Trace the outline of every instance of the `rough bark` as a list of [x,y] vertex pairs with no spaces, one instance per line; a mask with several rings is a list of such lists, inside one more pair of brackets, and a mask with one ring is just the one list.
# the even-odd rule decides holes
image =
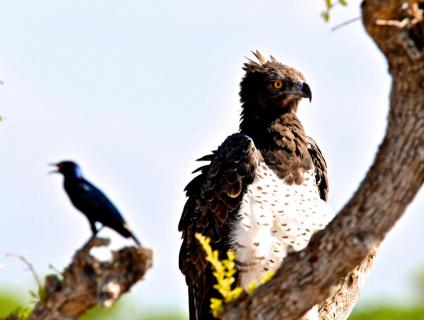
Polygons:
[[101,261],[90,254],[90,250],[95,247],[108,246],[109,239],[92,238],[80,249],[76,252],[71,262],[61,275],[47,275],[43,289],[44,293],[32,311],[29,320],[66,320],[77,319],[94,306],[109,307],[125,293],[136,283],[143,278],[145,273],[152,265],[153,251],[142,247],[125,247],[117,251],[112,251],[112,257],[110,261]]
[[368,271],[372,268],[376,253],[376,250],[372,250],[371,252],[353,271],[349,272],[347,276],[339,280],[336,286],[332,291],[330,295],[319,307],[319,318],[322,320],[335,320],[346,319],[350,314],[360,295],[362,286],[368,274]]
[[321,303],[321,318],[326,319],[339,319],[351,309],[359,293],[360,284],[365,273],[372,264],[376,248],[403,213],[424,182],[424,27],[422,10],[424,1],[376,0],[364,0],[362,4],[362,15],[365,28],[387,59],[392,79],[388,125],[385,137],[379,148],[374,162],[357,191],[326,229],[314,235],[306,249],[300,252],[291,253],[271,281],[258,289],[252,296],[247,296],[227,307],[223,320],[255,319],[298,319],[313,306]]

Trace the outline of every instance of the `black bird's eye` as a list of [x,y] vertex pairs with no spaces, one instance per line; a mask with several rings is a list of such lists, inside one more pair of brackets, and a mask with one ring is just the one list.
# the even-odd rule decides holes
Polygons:
[[274,88],[279,89],[280,89],[284,86],[283,85],[282,81],[278,79],[279,80],[276,80],[273,84]]

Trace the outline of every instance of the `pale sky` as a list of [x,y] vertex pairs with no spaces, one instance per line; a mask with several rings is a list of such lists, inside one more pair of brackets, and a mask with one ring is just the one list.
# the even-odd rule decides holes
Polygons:
[[[384,132],[390,83],[384,59],[367,35],[359,21],[336,32],[329,31],[332,25],[359,15],[358,2],[353,1],[348,8],[336,8],[331,23],[326,25],[319,16],[325,1],[258,1],[244,0],[222,1],[111,1],[101,0],[45,1],[0,1],[0,81],[0,114],[6,118],[0,125],[0,197],[2,221],[0,231],[0,288],[16,287],[23,292],[35,284],[19,261],[4,257],[10,251],[22,252],[41,274],[48,272],[49,263],[60,269],[68,263],[73,252],[87,240],[91,232],[85,217],[73,208],[63,191],[61,176],[47,175],[47,163],[67,159],[77,160],[88,179],[105,191],[120,209],[143,243],[155,250],[155,266],[131,293],[131,299],[153,307],[171,306],[186,310],[186,290],[184,280],[178,269],[178,253],[180,241],[177,225],[185,200],[183,189],[192,176],[190,172],[198,166],[194,160],[214,149],[230,134],[237,130],[240,108],[238,93],[245,57],[252,57],[250,50],[258,49],[303,72],[313,92],[313,101],[301,103],[299,113],[308,134],[317,140],[328,161],[330,177],[330,204],[337,211],[349,199],[370,165]],[[422,191],[384,243],[379,253],[376,265],[365,286],[362,302],[385,298],[407,298],[412,274],[424,261],[422,229],[424,204]],[[101,235],[113,237],[115,245],[126,243],[112,232],[102,231]]]

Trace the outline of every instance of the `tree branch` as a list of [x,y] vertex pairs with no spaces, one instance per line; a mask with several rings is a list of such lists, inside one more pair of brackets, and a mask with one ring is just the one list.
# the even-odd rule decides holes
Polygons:
[[105,307],[109,307],[125,293],[129,291],[131,287],[144,277],[145,273],[152,265],[153,251],[147,248],[139,247],[125,247],[117,251],[113,251],[111,261],[100,261],[90,254],[90,250],[95,247],[108,246],[110,241],[102,238],[91,238],[83,247],[76,252],[70,264],[64,271],[60,277],[53,274],[46,276],[44,287],[41,291],[40,298],[29,316],[29,320],[50,320],[59,319],[66,320],[77,319],[93,307],[97,305]]
[[[363,22],[367,31],[387,58],[393,80],[390,98],[390,108],[387,131],[373,164],[359,188],[350,200],[326,229],[315,234],[305,250],[289,254],[273,279],[268,283],[261,287],[251,296],[245,296],[240,300],[228,306],[222,319],[229,320],[252,319],[298,319],[314,305],[322,303],[321,314],[326,319],[337,319],[330,316],[336,312],[345,313],[350,310],[353,304],[345,303],[342,309],[331,303],[332,299],[342,304],[343,298],[352,299],[359,294],[360,281],[364,273],[370,268],[377,246],[401,216],[424,182],[424,61],[423,57],[424,37],[424,27],[422,13],[416,0],[403,1],[397,0],[365,0],[362,4]],[[383,25],[381,21],[393,21]]]
[[353,271],[349,272],[347,276],[339,280],[337,286],[333,289],[331,295],[319,306],[319,318],[322,320],[334,320],[347,319],[351,312],[356,302],[359,298],[361,289],[369,270],[372,268],[376,253],[376,249],[372,251]]

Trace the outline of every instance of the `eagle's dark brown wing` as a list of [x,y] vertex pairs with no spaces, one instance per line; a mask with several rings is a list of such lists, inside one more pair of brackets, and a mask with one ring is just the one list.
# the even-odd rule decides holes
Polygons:
[[327,165],[323,155],[321,151],[315,141],[311,137],[307,137],[307,148],[314,164],[315,168],[315,174],[317,185],[319,189],[321,200],[328,201],[329,185],[327,171]]
[[245,135],[237,133],[228,137],[220,147],[210,155],[204,157],[198,160],[211,162],[195,171],[201,173],[192,180],[185,189],[188,199],[185,205],[179,225],[179,231],[183,232],[183,242],[180,250],[179,265],[181,270],[185,276],[189,292],[190,320],[199,320],[212,319],[210,312],[210,298],[218,295],[213,287],[215,283],[210,266],[206,260],[203,250],[195,238],[195,232],[211,238],[211,246],[220,252],[221,256],[229,249],[229,235],[231,222],[235,220],[244,193],[248,185],[253,182],[258,159],[257,151],[251,139]]

